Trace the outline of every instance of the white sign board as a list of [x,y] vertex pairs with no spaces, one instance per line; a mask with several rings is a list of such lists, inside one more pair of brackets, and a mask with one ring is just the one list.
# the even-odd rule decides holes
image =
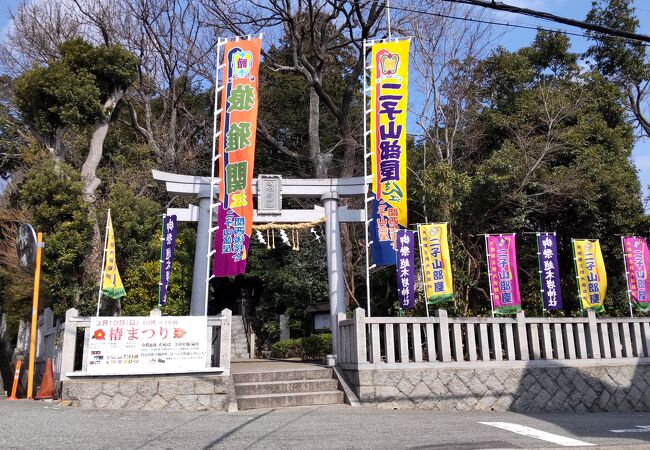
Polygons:
[[89,351],[87,373],[98,375],[164,373],[181,373],[205,370],[208,356],[207,333],[207,316],[141,316],[139,317],[91,317]]
[[317,330],[321,330],[330,329],[331,327],[330,318],[330,314],[328,313],[321,313],[319,314],[315,314],[314,317],[314,329]]

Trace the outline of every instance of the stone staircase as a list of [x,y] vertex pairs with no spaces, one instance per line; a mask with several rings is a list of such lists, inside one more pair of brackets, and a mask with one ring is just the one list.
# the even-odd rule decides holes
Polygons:
[[320,368],[265,372],[239,373],[233,375],[238,406],[239,410],[263,408],[278,408],[282,407],[339,404],[344,403],[344,393],[339,388],[339,384],[331,368]]
[[236,360],[239,359],[250,359],[247,337],[242,316],[238,316],[232,315],[231,336],[231,358]]

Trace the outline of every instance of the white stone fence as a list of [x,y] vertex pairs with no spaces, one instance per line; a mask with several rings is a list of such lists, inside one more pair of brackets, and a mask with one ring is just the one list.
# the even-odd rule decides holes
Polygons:
[[366,317],[363,309],[357,308],[350,320],[343,314],[339,314],[337,322],[339,336],[337,349],[337,364],[346,369],[381,369],[443,367],[448,365],[494,361],[563,360],[585,360],[639,358],[650,358],[650,318],[598,318],[590,309],[586,318],[526,318],[522,310],[513,318],[450,318],[445,310],[437,310],[434,317]]
[[[79,316],[77,310],[73,308],[66,311],[65,321],[61,326],[63,330],[63,337],[61,347],[59,365],[60,369],[57,381],[69,380],[68,374],[76,373],[80,375],[86,372],[89,354],[90,326],[90,317]],[[228,309],[224,309],[218,316],[208,316],[207,320],[208,328],[207,332],[208,348],[211,356],[206,363],[206,368],[217,367],[223,369],[222,375],[230,375],[231,347],[231,334],[232,312]],[[82,335],[79,329],[83,330],[83,350],[78,346],[77,337]],[[149,315],[153,316],[160,315],[160,310],[154,308]]]

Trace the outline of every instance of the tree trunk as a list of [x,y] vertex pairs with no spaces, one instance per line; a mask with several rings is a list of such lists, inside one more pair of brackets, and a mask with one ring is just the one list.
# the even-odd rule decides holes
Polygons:
[[106,116],[95,123],[87,157],[81,169],[81,177],[83,184],[83,198],[88,208],[88,217],[92,230],[91,241],[84,262],[84,279],[88,282],[98,283],[103,250],[99,224],[96,213],[96,191],[102,181],[96,176],[96,170],[101,160],[103,152],[103,145],[108,131],[110,119],[117,104],[123,95],[123,91],[115,91],[109,96],[104,105]]
[[[349,178],[355,176],[356,165],[352,163],[355,159],[358,145],[352,134],[351,130],[346,124],[341,127],[341,138],[343,142],[344,152],[344,163],[341,172],[342,178]],[[344,275],[349,286],[355,286],[354,277],[354,246],[351,239],[350,224],[341,224],[341,244],[343,253]],[[352,306],[354,299],[346,289],[346,300],[348,305]],[[349,205],[348,199],[342,199],[342,205]]]
[[315,89],[312,87],[309,88],[309,145],[310,159],[314,168],[314,173],[317,178],[327,178],[332,158],[331,154],[324,155],[321,153],[320,136],[320,98]]

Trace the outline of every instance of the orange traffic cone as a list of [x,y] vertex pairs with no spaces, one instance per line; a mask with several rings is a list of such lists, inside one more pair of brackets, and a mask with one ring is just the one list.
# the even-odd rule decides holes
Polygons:
[[14,377],[11,394],[7,399],[8,400],[18,400],[17,396],[16,398],[16,393],[22,364],[22,360],[18,359],[16,363],[16,367]]
[[35,399],[39,400],[44,399],[54,399],[53,370],[52,362],[49,357],[46,362],[45,370],[38,393],[35,398]]

